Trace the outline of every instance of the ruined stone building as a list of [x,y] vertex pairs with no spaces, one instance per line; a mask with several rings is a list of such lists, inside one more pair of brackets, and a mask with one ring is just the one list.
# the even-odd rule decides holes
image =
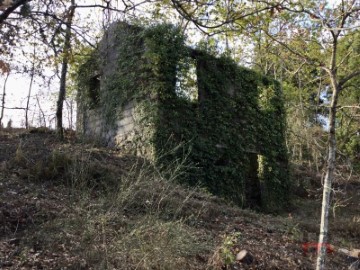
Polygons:
[[289,182],[288,178],[287,155],[284,136],[285,118],[280,85],[277,81],[237,65],[233,60],[226,57],[216,57],[201,49],[193,49],[184,45],[184,38],[177,29],[169,25],[158,25],[146,29],[120,22],[111,26],[105,34],[98,47],[81,67],[79,73],[78,116],[77,129],[80,134],[121,150],[155,160],[162,166],[184,162],[184,173],[180,180],[192,185],[202,185],[211,192],[243,206],[259,206],[271,210],[280,208],[288,202]]

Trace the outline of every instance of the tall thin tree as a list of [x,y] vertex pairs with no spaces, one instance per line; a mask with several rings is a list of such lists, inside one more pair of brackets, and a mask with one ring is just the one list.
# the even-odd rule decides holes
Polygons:
[[5,104],[6,88],[8,79],[10,75],[10,71],[6,73],[6,76],[4,81],[2,97],[1,103],[1,107],[0,122],[0,128],[2,128],[2,121],[4,116]]
[[63,131],[63,106],[66,95],[66,80],[69,61],[70,57],[71,43],[71,32],[73,19],[75,12],[76,5],[75,0],[71,0],[71,5],[68,12],[66,19],[66,24],[65,37],[62,56],[61,74],[60,81],[60,86],[57,103],[56,115],[57,123],[56,127],[58,135],[62,140],[64,136]]
[[33,85],[35,74],[35,70],[36,52],[36,43],[34,43],[33,47],[32,64],[30,74],[30,82],[28,91],[27,100],[25,111],[25,128],[28,129],[29,129],[29,125],[28,116],[29,107],[31,96]]

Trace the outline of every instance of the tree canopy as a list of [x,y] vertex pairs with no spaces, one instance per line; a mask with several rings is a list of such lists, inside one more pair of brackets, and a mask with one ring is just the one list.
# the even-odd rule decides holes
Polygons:
[[[93,5],[80,0],[43,0],[39,1],[23,0],[2,0],[0,4],[0,34],[1,42],[0,69],[4,83],[2,98],[2,120],[5,106],[6,82],[10,73],[21,73],[31,77],[41,78],[42,84],[48,88],[54,81],[59,93],[57,107],[57,129],[61,132],[63,127],[62,120],[63,103],[74,80],[73,71],[80,59],[89,52],[89,47],[96,47],[99,38],[106,27],[116,20],[128,21],[134,24],[145,24],[150,25],[161,22],[169,22],[178,25],[194,42],[204,39],[198,45],[211,50],[216,54],[224,54],[243,64],[280,81],[285,95],[288,121],[287,132],[288,151],[294,164],[307,164],[313,170],[325,172],[322,222],[320,236],[320,243],[326,243],[328,211],[331,189],[337,162],[347,165],[349,173],[360,169],[360,132],[359,128],[360,116],[360,2],[356,0],[330,1],[307,0],[303,1],[289,0],[256,0],[252,1],[238,0],[191,0],[95,1]],[[324,268],[324,247],[317,263],[318,270]],[[29,90],[28,101],[31,95]]]

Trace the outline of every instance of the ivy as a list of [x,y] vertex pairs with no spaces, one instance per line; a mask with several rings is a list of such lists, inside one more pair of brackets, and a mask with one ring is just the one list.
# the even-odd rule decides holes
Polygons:
[[[179,162],[186,156],[191,166],[187,166],[179,181],[193,185],[202,185],[211,192],[243,206],[262,206],[263,210],[276,211],[289,203],[289,183],[284,133],[285,127],[285,118],[280,85],[277,81],[237,65],[233,60],[227,57],[216,57],[203,50],[194,50],[184,46],[185,38],[179,29],[170,25],[159,25],[145,29],[120,23],[112,30],[117,42],[113,49],[116,61],[112,71],[102,75],[98,103],[89,107],[98,107],[109,128],[116,126],[116,120],[121,118],[122,106],[133,99],[142,112],[139,123],[141,127],[138,143],[152,145],[154,150],[153,156],[159,165],[165,166]],[[95,70],[107,70],[109,63],[99,57],[100,45],[96,56],[82,68],[90,74]],[[197,82],[185,83],[180,86],[188,89],[179,89],[179,75],[185,76],[194,63],[196,67]],[[183,94],[192,91],[195,84],[198,89],[198,99],[194,101]],[[86,86],[90,78],[79,72],[80,85]],[[145,143],[144,138],[144,130],[150,130]],[[82,91],[89,91],[81,87]]]

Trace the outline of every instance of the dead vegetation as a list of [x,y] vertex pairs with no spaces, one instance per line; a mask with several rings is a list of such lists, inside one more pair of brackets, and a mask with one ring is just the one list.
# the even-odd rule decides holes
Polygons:
[[[276,217],[233,207],[199,189],[184,188],[175,182],[180,171],[177,163],[166,171],[160,171],[148,161],[80,142],[68,135],[66,143],[59,142],[51,132],[1,131],[0,140],[0,260],[0,269],[313,269],[315,252],[303,254],[302,243],[317,240],[319,203],[316,196],[299,199],[295,210]],[[346,209],[338,206],[331,222],[332,244],[336,247],[351,249],[358,243],[360,222],[358,209],[359,187],[355,182],[353,188],[346,191],[348,197]],[[329,255],[328,269],[346,269],[354,261],[335,252]],[[245,249],[254,257],[249,265],[236,261],[236,254]]]

